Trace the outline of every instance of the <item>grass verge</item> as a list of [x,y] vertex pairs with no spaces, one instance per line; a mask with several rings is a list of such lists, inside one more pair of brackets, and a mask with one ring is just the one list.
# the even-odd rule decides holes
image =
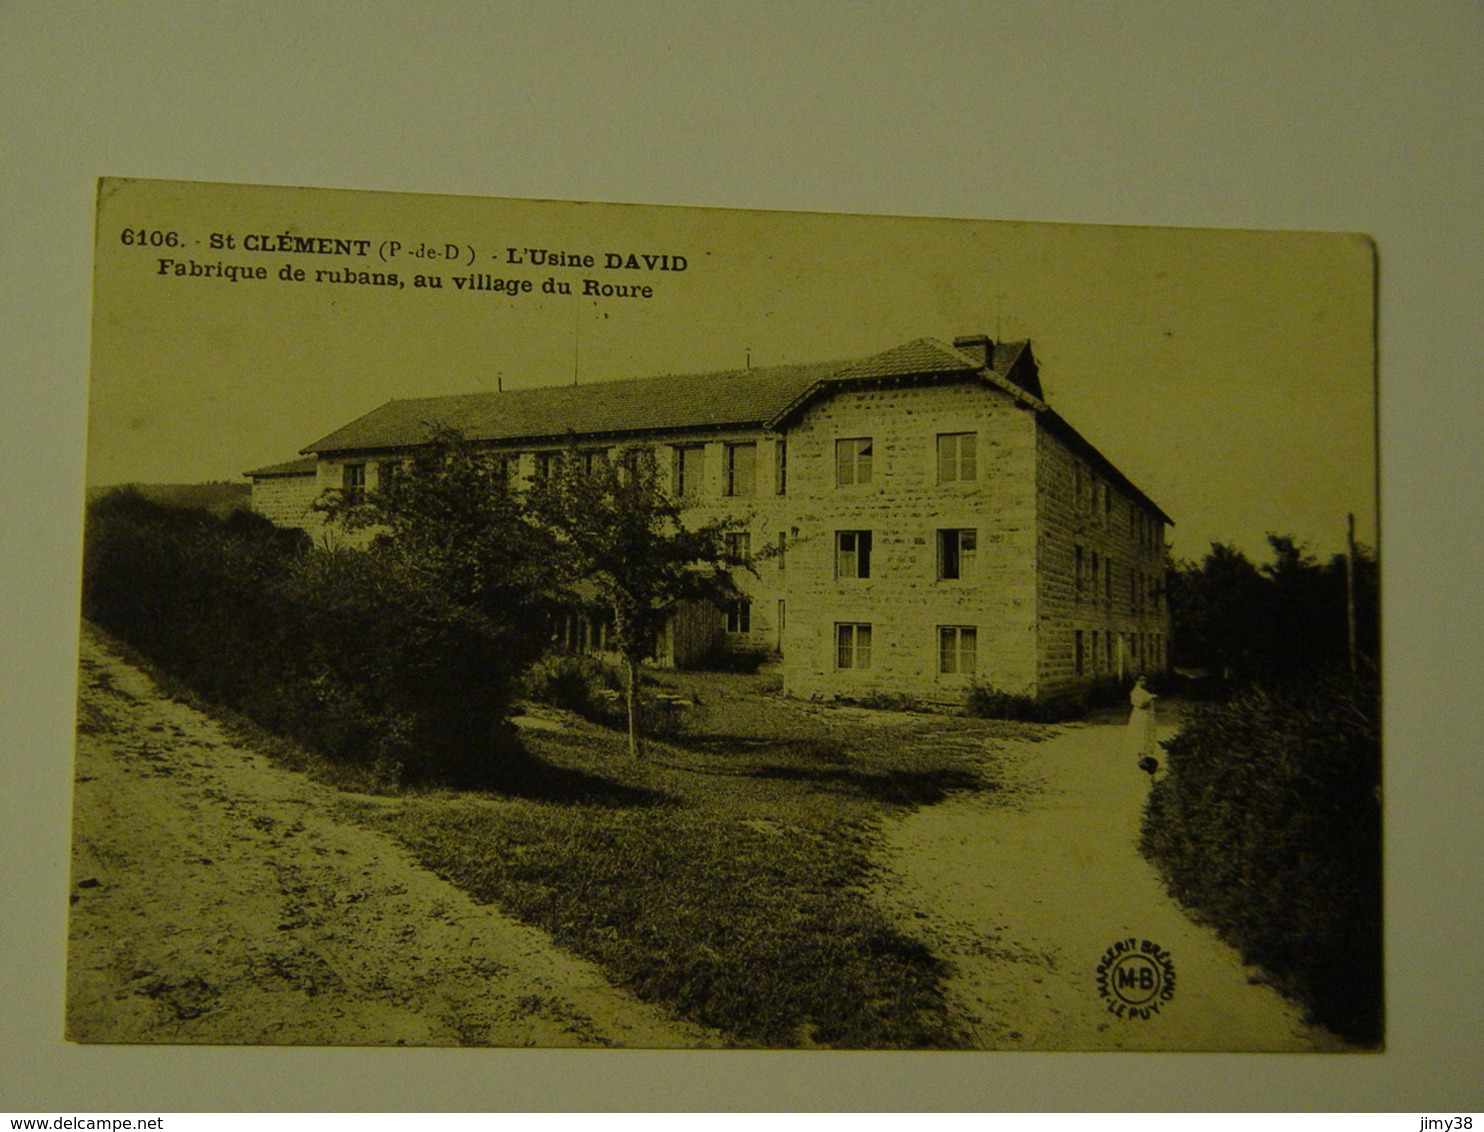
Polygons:
[[955,790],[990,787],[977,775],[978,753],[1000,725],[941,717],[867,719],[748,692],[749,677],[696,677],[685,691],[703,702],[697,735],[677,743],[655,744],[638,764],[625,756],[622,736],[574,719],[563,730],[526,733],[532,759],[547,770],[545,794],[527,789],[519,796],[466,793],[407,795],[393,802],[344,800],[357,819],[396,836],[429,868],[472,894],[548,931],[562,945],[599,963],[620,986],[718,1030],[734,1044],[766,1047],[953,1048],[967,1041],[944,1000],[944,965],[922,943],[899,931],[869,899],[872,822],[900,806],[932,802]]

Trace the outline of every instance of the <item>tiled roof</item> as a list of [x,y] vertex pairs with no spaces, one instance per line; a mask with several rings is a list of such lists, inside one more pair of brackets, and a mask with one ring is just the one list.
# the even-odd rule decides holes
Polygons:
[[845,364],[832,362],[603,382],[589,385],[552,387],[392,401],[306,447],[305,452],[369,449],[415,445],[426,440],[433,425],[452,426],[474,440],[553,439],[572,433],[584,435],[761,424],[812,384]]
[[1045,409],[1044,403],[1005,376],[1023,362],[1030,382],[1039,393],[1039,380],[1035,376],[1028,341],[1006,342],[994,346],[988,369],[972,356],[933,338],[922,338],[846,365],[805,389],[791,402],[766,422],[771,427],[778,427],[815,399],[829,393],[832,386],[864,381],[885,380],[896,378],[959,374],[978,374],[1036,409]]
[[[612,381],[589,385],[552,387],[391,401],[306,447],[303,452],[357,451],[412,446],[426,441],[434,425],[454,427],[472,440],[551,440],[566,436],[763,425],[838,383],[896,377],[924,376],[981,370],[975,359],[937,340],[926,337],[864,359]],[[989,374],[999,384],[1027,344],[1023,342],[998,345]]]
[[934,338],[921,338],[849,364],[831,376],[832,380],[847,381],[851,380],[893,377],[910,374],[919,375],[973,371],[981,368],[980,363],[968,355]]
[[316,474],[317,460],[314,456],[308,456],[255,469],[244,473],[248,477],[262,478],[312,475]]
[[[862,359],[611,381],[591,385],[550,387],[391,401],[302,449],[308,454],[408,448],[426,442],[435,426],[453,427],[473,441],[560,441],[568,436],[616,436],[628,433],[740,427],[778,427],[817,398],[849,384],[917,378],[973,376],[1002,389],[1042,416],[1046,425],[1113,480],[1156,511],[1167,522],[1173,522],[1042,399],[1037,363],[1026,340],[993,343],[987,369],[973,354],[933,338],[921,338]],[[246,472],[252,477],[308,474],[315,468],[315,456]]]

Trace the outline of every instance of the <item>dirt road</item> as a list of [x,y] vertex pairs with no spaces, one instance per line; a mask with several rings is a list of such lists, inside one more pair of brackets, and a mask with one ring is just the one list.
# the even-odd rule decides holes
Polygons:
[[[1012,743],[995,755],[994,770],[1006,780],[1003,794],[960,796],[885,824],[883,898],[907,926],[956,967],[949,990],[984,1048],[1098,1050],[1339,1050],[1344,1044],[1325,1031],[1302,1024],[1299,1010],[1266,986],[1214,932],[1191,922],[1164,892],[1155,871],[1136,851],[1139,821],[1150,780],[1136,765],[1122,725],[1068,726],[1041,743]],[[1130,939],[1140,954],[1147,939],[1169,959],[1134,960],[1123,997],[1138,1002],[1143,996],[1138,979],[1158,985],[1173,972],[1172,990],[1147,1017],[1114,1013],[1121,996],[1098,986],[1098,968],[1108,948]]]
[[66,1031],[72,1040],[97,1042],[686,1047],[717,1044],[707,1031],[677,1022],[611,986],[594,966],[557,949],[547,937],[483,905],[418,866],[394,843],[371,831],[335,820],[333,794],[229,740],[211,719],[160,694],[150,680],[85,635],[83,643]]

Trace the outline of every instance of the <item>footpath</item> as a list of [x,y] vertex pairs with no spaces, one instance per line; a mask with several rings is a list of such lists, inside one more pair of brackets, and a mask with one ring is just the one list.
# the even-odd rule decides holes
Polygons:
[[117,658],[85,632],[82,647],[67,992],[67,1036],[82,1042],[685,1047],[717,1044],[712,1034],[679,1022],[612,986],[593,965],[558,949],[547,936],[471,899],[422,867],[384,835],[336,819],[336,795],[231,740],[211,718],[163,696],[146,676]]
[[1154,869],[1137,851],[1138,830],[1151,780],[1138,768],[1123,726],[1090,724],[1062,727],[1044,741],[1007,743],[985,757],[1003,790],[959,796],[887,823],[883,829],[881,899],[906,928],[930,942],[954,967],[949,991],[983,1048],[1042,1050],[1339,1051],[1348,1047],[1327,1031],[1303,1023],[1300,1010],[1269,987],[1210,929],[1192,922],[1166,893]]

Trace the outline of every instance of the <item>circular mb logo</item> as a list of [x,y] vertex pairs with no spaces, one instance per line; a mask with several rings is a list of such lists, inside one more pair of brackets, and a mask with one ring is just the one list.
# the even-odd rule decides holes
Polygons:
[[1110,1012],[1120,1017],[1147,1019],[1158,1013],[1163,1005],[1174,996],[1175,974],[1170,953],[1151,941],[1128,938],[1114,943],[1104,953],[1097,967],[1098,992]]

